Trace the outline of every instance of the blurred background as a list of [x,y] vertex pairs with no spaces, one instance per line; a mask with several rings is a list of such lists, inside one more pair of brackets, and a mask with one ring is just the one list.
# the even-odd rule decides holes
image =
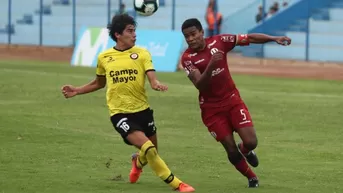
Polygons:
[[200,19],[206,29],[206,35],[225,33],[235,34],[240,33],[266,33],[274,35],[287,35],[293,39],[292,49],[283,48],[272,43],[262,46],[252,46],[248,48],[235,48],[234,53],[247,57],[289,59],[309,61],[343,62],[343,0],[213,0],[160,0],[160,9],[151,17],[142,17],[135,14],[132,0],[9,0],[0,0],[0,44],[38,45],[60,47],[73,47],[77,41],[77,36],[81,27],[105,27],[113,15],[121,13],[128,13],[137,19],[139,29],[160,30],[173,30],[180,31],[180,26],[185,19],[192,17]]

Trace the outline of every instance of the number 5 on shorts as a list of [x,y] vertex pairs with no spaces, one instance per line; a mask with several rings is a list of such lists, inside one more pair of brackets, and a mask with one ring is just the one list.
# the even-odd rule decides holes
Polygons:
[[246,110],[244,109],[240,109],[240,112],[243,117],[242,121],[243,120],[244,122],[247,118],[247,117],[244,111]]

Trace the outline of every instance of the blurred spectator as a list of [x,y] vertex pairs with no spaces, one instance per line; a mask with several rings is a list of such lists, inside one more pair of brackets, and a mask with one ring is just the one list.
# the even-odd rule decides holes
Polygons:
[[[216,9],[215,4],[216,4],[215,0],[210,0],[206,11],[205,19],[207,23],[208,27],[208,31],[207,35],[210,36],[216,35],[221,33],[220,32],[222,21],[222,14],[217,10]],[[217,25],[217,31],[215,31],[215,25]],[[215,16],[215,12],[217,11],[217,13]]]
[[[275,1],[271,7],[269,9],[268,13],[264,13],[264,11],[261,5],[258,8],[258,13],[257,13],[255,18],[256,22],[257,23],[262,22],[260,21],[264,18],[262,17],[269,18],[271,17],[280,10],[279,3],[278,1]],[[284,0],[282,4],[281,10],[282,9],[283,9],[287,7],[288,5],[288,1]]]
[[274,9],[272,10],[276,12],[279,11],[279,2],[274,2],[274,4],[270,7],[270,11],[272,9]]
[[279,2],[274,2],[274,3],[269,9],[269,13],[268,11],[267,18],[273,17],[272,16],[279,11]]
[[273,15],[279,10],[274,7],[270,7],[269,11],[266,18],[269,18],[273,16]]
[[262,6],[260,5],[258,8],[258,12],[255,18],[257,24],[258,23],[261,21],[262,21],[263,18],[266,17],[266,14],[265,14]]
[[126,7],[124,3],[123,2],[120,6],[119,10],[115,13],[115,15],[126,14],[127,14]]

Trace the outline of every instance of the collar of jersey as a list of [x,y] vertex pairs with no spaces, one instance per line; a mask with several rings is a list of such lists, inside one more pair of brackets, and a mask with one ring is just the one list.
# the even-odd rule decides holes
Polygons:
[[132,49],[134,47],[130,47],[126,49],[122,50],[116,49],[114,46],[113,49],[117,51],[122,52]]

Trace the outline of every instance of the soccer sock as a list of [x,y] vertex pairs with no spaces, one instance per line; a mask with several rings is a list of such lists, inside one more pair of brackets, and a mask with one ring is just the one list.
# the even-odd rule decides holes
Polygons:
[[139,151],[139,157],[138,155],[136,164],[139,168],[143,168],[148,162],[146,158],[145,153],[141,151]]
[[149,165],[154,172],[159,177],[166,183],[170,185],[173,189],[177,189],[182,181],[172,174],[172,173],[168,167],[163,160],[159,156],[155,147],[151,141],[147,141],[141,148],[140,155],[143,153]]
[[243,142],[239,144],[239,148],[241,152],[243,155],[247,155],[250,151],[251,150],[246,149],[244,146]]
[[235,163],[235,168],[243,175],[247,177],[249,179],[256,177],[256,175],[248,165],[244,158],[242,157],[240,161],[236,164]]

